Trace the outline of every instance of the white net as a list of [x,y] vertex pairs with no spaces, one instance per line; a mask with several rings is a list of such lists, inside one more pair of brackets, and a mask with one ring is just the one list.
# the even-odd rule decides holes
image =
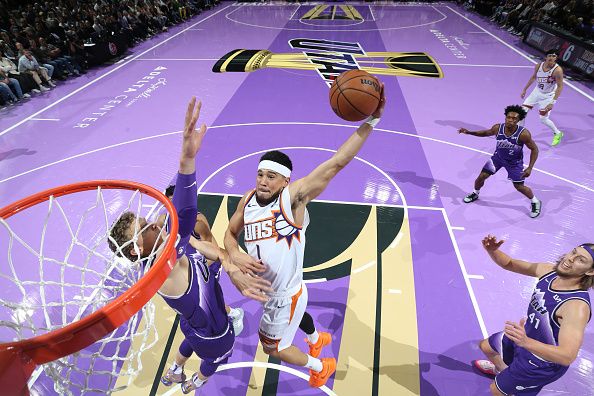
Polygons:
[[[166,211],[157,199],[137,191],[98,188],[91,191],[79,192],[50,199],[0,221],[0,252],[7,252],[5,260],[0,260],[0,342],[11,342],[26,339],[58,329],[77,321],[105,306],[134,285],[148,271],[149,266],[114,255],[108,245],[112,225],[124,212],[132,212],[136,218],[147,218],[147,226],[141,221],[133,222],[134,237],[118,249],[138,249],[138,238],[158,216],[165,215]],[[159,340],[155,325],[155,306],[150,302],[125,323],[96,343],[76,353],[38,367],[29,380],[29,386],[32,394],[58,393],[63,395],[108,394],[126,388],[142,368],[141,355]],[[153,259],[162,252],[154,245],[148,259]]]

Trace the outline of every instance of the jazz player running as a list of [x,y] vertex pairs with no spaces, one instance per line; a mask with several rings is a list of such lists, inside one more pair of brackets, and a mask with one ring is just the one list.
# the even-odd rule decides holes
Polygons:
[[490,388],[492,395],[499,396],[503,395],[530,396],[537,395],[544,386],[557,380],[568,370],[568,366],[575,360],[582,343],[586,326],[591,316],[591,305],[588,291],[594,284],[594,244],[587,243],[576,247],[559,259],[555,265],[548,263],[532,263],[511,258],[499,249],[504,241],[499,241],[493,236],[489,235],[483,239],[482,243],[492,260],[504,269],[520,274],[538,278],[527,312],[527,319],[522,319],[519,324],[507,321],[504,332],[499,332],[480,342],[479,346],[489,360],[478,360],[473,362],[476,368],[485,374],[496,377]]
[[[481,137],[496,136],[496,151],[483,167],[474,184],[474,191],[466,196],[463,201],[469,203],[476,201],[479,197],[480,191],[486,179],[499,171],[502,167],[506,169],[509,178],[517,190],[531,200],[531,208],[530,217],[535,218],[540,215],[542,202],[534,194],[530,188],[524,185],[525,178],[529,176],[538,157],[538,148],[533,140],[529,131],[518,123],[525,117],[526,113],[521,106],[512,105],[505,108],[505,123],[492,125],[491,129],[472,132],[464,128],[459,128],[458,133]],[[529,166],[523,170],[523,148],[524,144],[531,150]]]
[[[551,144],[554,146],[558,145],[562,138],[563,134],[549,117],[551,110],[559,97],[563,88],[563,70],[561,66],[556,63],[558,55],[555,50],[550,50],[546,52],[545,61],[536,65],[533,73],[523,90],[520,97],[525,99],[522,106],[528,111],[538,104],[539,108],[539,114],[541,122],[553,131],[554,137]],[[527,90],[534,81],[536,81],[536,86],[528,97],[524,98]]]
[[[303,258],[305,246],[305,232],[309,222],[306,205],[324,191],[328,184],[357,154],[379,120],[384,110],[385,100],[382,87],[381,99],[377,109],[348,139],[330,159],[320,165],[304,178],[291,182],[292,162],[284,153],[273,151],[263,154],[258,167],[256,188],[244,195],[230,221],[224,240],[225,247],[234,263],[245,272],[262,272],[261,277],[271,282],[274,292],[269,294],[270,300],[264,304],[259,330],[260,339],[264,352],[287,363],[310,368],[309,386],[316,387],[324,385],[336,369],[336,360],[332,358],[318,359],[321,336],[313,329],[313,339],[309,333],[310,353],[306,354],[291,344],[307,305],[307,289],[303,281]],[[240,252],[237,239],[242,230],[248,254]],[[331,337],[327,337],[327,342],[331,342]]]
[[[203,282],[201,273],[205,268],[201,265],[206,263],[205,256],[215,261],[210,268],[214,271],[222,265],[233,283],[243,295],[263,302],[268,299],[261,292],[270,290],[268,281],[245,274],[226,259],[224,252],[213,245],[208,246],[202,241],[204,255],[200,254],[196,248],[190,245],[191,233],[195,226],[197,215],[197,187],[195,169],[195,159],[206,131],[206,127],[203,123],[198,133],[195,129],[201,106],[199,101],[194,112],[196,99],[192,98],[186,114],[179,168],[175,190],[172,200],[178,214],[179,224],[179,241],[176,247],[177,260],[169,275],[159,290],[166,303],[181,315],[180,326],[186,341],[179,350],[189,356],[194,351],[202,360],[200,370],[182,385],[182,392],[188,393],[204,384],[220,365],[226,363],[233,350],[235,335],[227,313],[221,289],[216,275]],[[147,259],[164,246],[164,232],[156,223],[148,224],[144,218],[137,217],[131,212],[124,212],[111,228],[109,244],[112,251],[134,262],[138,261],[145,266],[153,264]]]

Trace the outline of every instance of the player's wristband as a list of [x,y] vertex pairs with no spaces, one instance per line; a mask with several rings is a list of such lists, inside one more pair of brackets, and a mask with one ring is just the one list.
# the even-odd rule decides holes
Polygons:
[[376,127],[380,120],[380,118],[377,118],[372,115],[366,119],[364,123],[365,123],[371,126],[372,127]]

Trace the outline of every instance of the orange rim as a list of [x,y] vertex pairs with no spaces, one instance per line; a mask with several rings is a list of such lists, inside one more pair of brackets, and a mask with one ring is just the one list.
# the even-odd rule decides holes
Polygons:
[[[176,262],[175,237],[169,237],[166,242],[163,251],[149,271],[132,287],[106,306],[81,319],[62,328],[25,340],[0,344],[0,389],[13,389],[15,385],[22,390],[35,366],[49,362],[71,354],[89,346],[120,326],[145,305],[163,284]],[[47,200],[52,196],[56,197],[99,188],[106,189],[116,189],[137,190],[158,200],[165,206],[170,215],[171,221],[170,236],[178,235],[178,220],[177,213],[172,203],[164,194],[152,187],[137,182],[114,180],[95,180],[66,185],[46,190],[30,196],[0,209],[0,218],[6,219],[24,210]]]

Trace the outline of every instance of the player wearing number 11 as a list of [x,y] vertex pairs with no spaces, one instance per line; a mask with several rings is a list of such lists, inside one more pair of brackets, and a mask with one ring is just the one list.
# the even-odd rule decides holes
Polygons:
[[492,335],[487,339],[481,341],[479,346],[489,360],[478,360],[473,362],[475,367],[483,373],[496,378],[490,387],[492,395],[498,396],[502,395],[531,396],[537,395],[544,386],[558,380],[568,370],[568,366],[576,359],[583,340],[585,328],[591,317],[591,305],[588,291],[594,284],[594,244],[588,243],[576,247],[561,257],[555,264],[547,263],[532,263],[511,258],[499,249],[504,241],[488,234],[481,243],[495,264],[507,270],[538,279],[530,301],[526,318],[521,319],[519,324],[511,321],[506,322],[504,331]]

